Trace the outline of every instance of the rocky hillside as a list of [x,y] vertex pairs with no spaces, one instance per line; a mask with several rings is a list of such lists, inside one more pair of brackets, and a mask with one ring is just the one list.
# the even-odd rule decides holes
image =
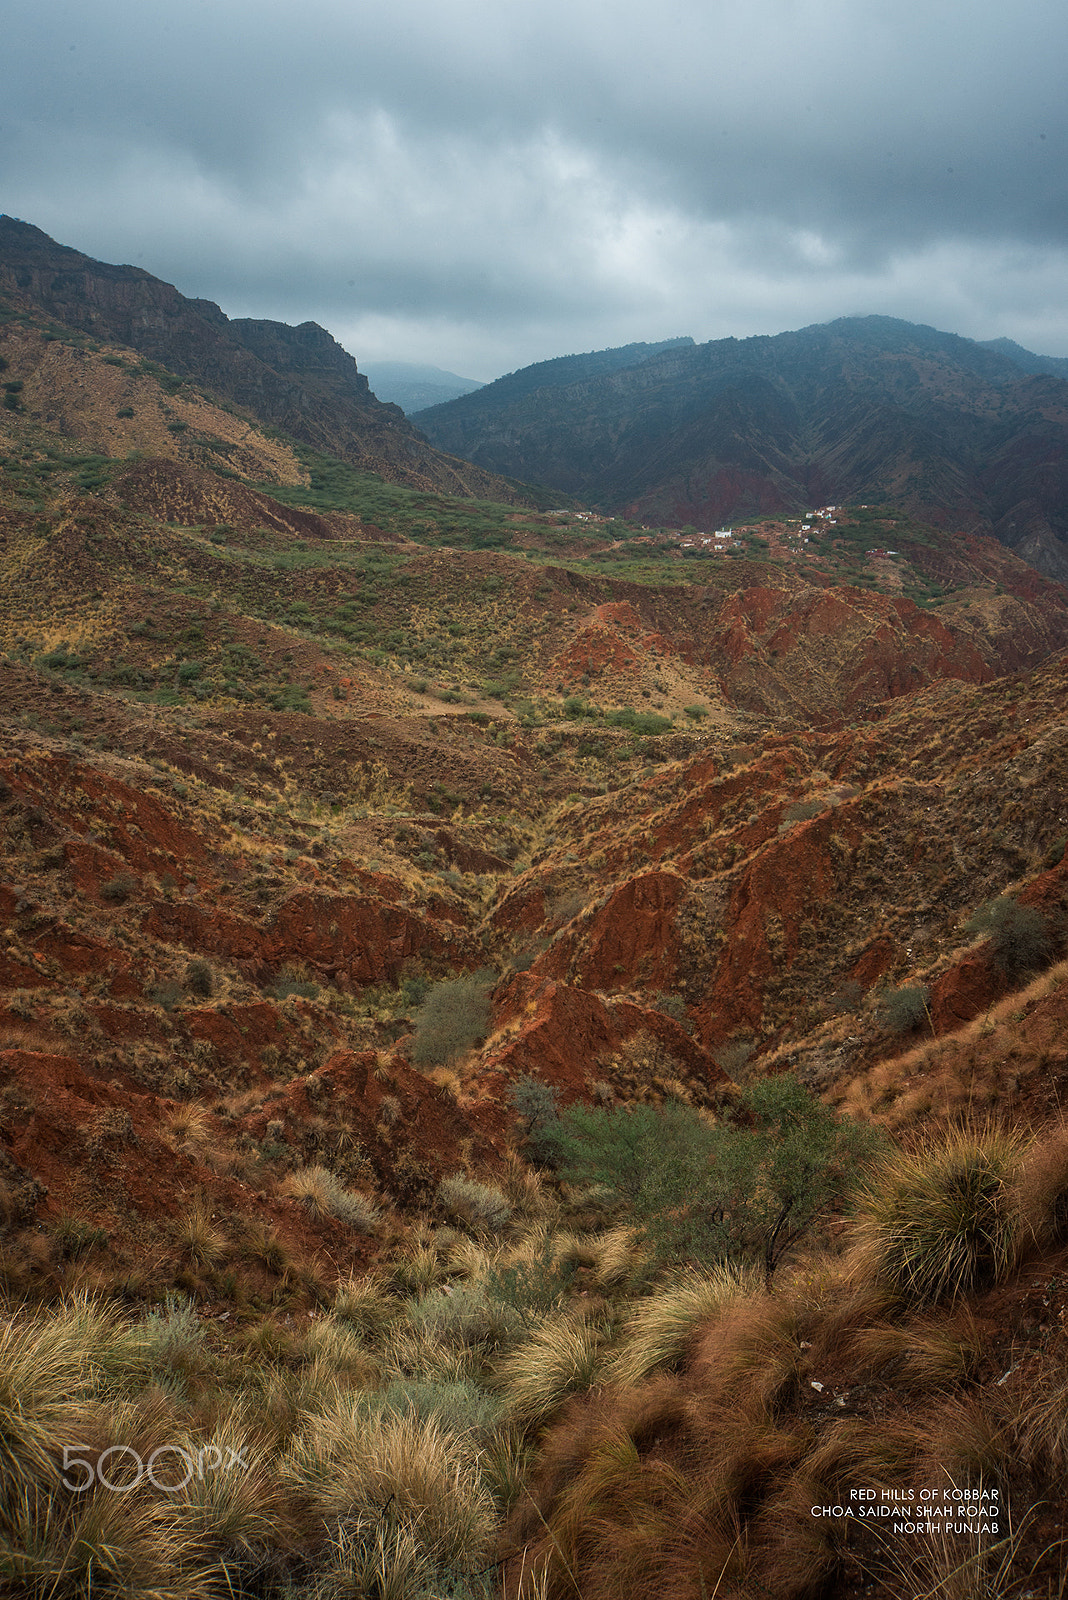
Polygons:
[[[503,507],[481,524],[457,503],[336,476],[333,510],[277,455],[274,490],[209,470],[206,452],[160,422],[165,406],[193,419],[202,400],[17,326],[4,346],[26,364],[25,409],[6,409],[2,525],[6,1002],[10,1069],[31,1099],[34,1073],[68,1074],[71,1100],[63,1163],[48,1156],[43,1122],[19,1114],[7,1130],[10,1159],[64,1211],[81,1204],[74,1129],[96,1104],[130,1116],[142,1141],[167,1140],[168,1119],[187,1101],[230,1109],[211,1128],[237,1162],[225,1179],[272,1193],[266,1169],[236,1159],[270,1122],[298,1133],[325,1073],[344,1093],[381,1196],[402,1205],[441,1175],[459,1133],[492,1165],[510,1139],[509,1088],[531,1074],[571,1098],[601,1084],[623,1099],[678,1081],[700,1103],[727,1077],[787,1061],[826,1092],[852,1099],[902,1044],[885,1020],[896,991],[922,986],[934,1033],[952,1032],[998,1001],[1007,984],[964,925],[985,901],[1007,893],[1057,923],[1063,892],[1066,594],[990,540],[941,534],[889,512],[840,519],[811,554],[770,523],[732,556],[701,560],[623,529]],[[171,456],[119,462],[50,446],[30,407],[54,371],[53,407],[72,407],[93,364],[135,401],[133,423],[173,441]],[[485,1045],[426,1086],[403,1043],[425,984],[484,967],[492,970],[493,1012]],[[142,1194],[118,1166],[108,1227],[131,1240],[160,1191]],[[381,1081],[404,1109],[387,1134],[377,1124]],[[448,1089],[440,1143],[428,1131],[429,1096]],[[282,446],[247,432],[233,463]],[[856,556],[874,538],[895,539],[895,558]],[[290,1132],[274,1135],[284,1173]]]
[[63,340],[73,329],[97,344],[135,351],[143,358],[298,441],[343,458],[386,479],[454,494],[513,499],[516,491],[493,476],[433,450],[396,407],[379,403],[353,360],[324,329],[310,322],[294,327],[266,320],[230,319],[212,302],[188,297],[139,268],[101,263],[54,241],[37,228],[8,216],[0,216],[0,298],[10,322],[20,312],[45,321],[44,335]]
[[[989,537],[923,522],[891,505],[844,507],[808,522],[766,515],[718,546],[577,510],[548,512],[399,485],[289,438],[160,363],[22,308],[0,325],[0,1389],[0,1588],[43,1598],[157,1594],[161,1600],[339,1600],[354,1593],[485,1600],[613,1600],[642,1572],[637,1594],[887,1600],[936,1593],[1057,1592],[1063,1585],[1068,1204],[1068,717],[1068,591]],[[997,1486],[1012,1522],[894,1543],[812,1517],[860,1481],[873,1494]],[[574,1154],[583,1125],[609,1150],[606,1173]],[[140,1474],[167,1456],[194,1463],[185,1485]],[[267,329],[259,346],[282,371],[284,337]]]
[[1011,353],[891,318],[845,319],[773,337],[721,340],[697,346],[681,342],[652,355],[641,350],[609,371],[569,371],[566,362],[534,367],[420,415],[420,427],[435,444],[486,467],[581,496],[649,523],[712,529],[726,522],[809,509],[825,503],[889,500],[942,526],[959,525],[995,535],[1041,571],[1068,578],[1068,483],[1064,468],[1068,421],[1068,392],[1063,377],[1018,364]]

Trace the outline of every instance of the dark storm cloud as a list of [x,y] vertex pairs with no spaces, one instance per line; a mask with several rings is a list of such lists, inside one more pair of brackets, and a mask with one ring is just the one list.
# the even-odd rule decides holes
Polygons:
[[752,5],[665,0],[658,6],[603,0],[475,3],[193,0],[171,13],[128,0],[8,0],[2,207],[105,259],[131,259],[232,312],[324,321],[360,355],[432,360],[480,376],[565,350],[688,331],[698,338],[783,328],[853,311],[886,311],[988,338],[1003,333],[1055,353],[1068,352],[1068,114],[1062,88],[1068,21],[1062,0],[985,6],[898,0],[758,0]]

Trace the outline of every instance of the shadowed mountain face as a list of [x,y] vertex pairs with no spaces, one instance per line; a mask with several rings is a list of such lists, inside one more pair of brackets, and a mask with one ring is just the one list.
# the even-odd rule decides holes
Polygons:
[[446,492],[515,499],[514,491],[462,461],[447,461],[418,434],[397,407],[379,402],[351,356],[322,328],[311,321],[295,327],[269,320],[228,318],[212,301],[186,298],[172,286],[135,267],[102,263],[58,243],[31,225],[0,216],[0,294],[99,340],[126,346],[184,378],[193,380],[303,443],[342,458],[393,481]]
[[587,366],[569,372],[566,363],[546,363],[419,414],[420,427],[433,442],[486,468],[598,500],[604,507],[654,522],[710,528],[722,521],[800,510],[822,501],[890,500],[943,525],[994,533],[1032,565],[1061,579],[1068,576],[1068,383],[1039,359],[885,317],[842,320],[772,337],[721,340],[698,346],[681,342],[654,352],[601,352],[624,359],[598,372],[593,357],[567,359]]

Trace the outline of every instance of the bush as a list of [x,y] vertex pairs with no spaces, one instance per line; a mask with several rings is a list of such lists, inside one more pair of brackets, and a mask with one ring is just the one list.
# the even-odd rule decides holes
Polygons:
[[1007,979],[1017,979],[1040,967],[1050,958],[1052,941],[1049,921],[1033,907],[1023,906],[1009,896],[1001,896],[978,909],[964,925],[967,933],[986,935],[990,942],[993,961]]
[[106,1230],[91,1225],[78,1218],[63,1213],[57,1218],[52,1230],[53,1249],[61,1260],[74,1261],[98,1246],[107,1246],[108,1236]]
[[313,1000],[319,996],[319,986],[313,981],[302,979],[295,973],[287,970],[270,991],[274,997],[280,1000],[296,997]]
[[904,986],[887,994],[880,1004],[888,1027],[895,1033],[903,1034],[911,1031],[929,1016],[928,1004],[929,992],[927,986]]
[[181,1000],[182,994],[181,986],[173,979],[162,979],[146,987],[145,993],[146,997],[152,1004],[158,1005],[165,1011],[170,1012],[176,1008]]
[[439,983],[429,991],[415,1019],[415,1034],[412,1052],[413,1063],[422,1068],[450,1065],[468,1050],[485,1038],[490,1015],[490,997],[494,980],[492,973],[480,972]]
[[186,966],[185,981],[190,990],[200,998],[210,998],[214,991],[214,976],[210,965],[204,958],[195,958]]
[[551,1086],[527,1073],[509,1088],[508,1099],[523,1124],[522,1149],[528,1158],[537,1165],[553,1166],[558,1150],[559,1122],[556,1091]]
[[810,819],[820,814],[825,808],[825,802],[817,799],[794,802],[784,810],[783,816],[784,822],[795,822]]
[[786,1251],[811,1225],[818,1213],[853,1187],[878,1138],[874,1131],[838,1117],[790,1075],[762,1080],[739,1095],[735,1120],[710,1126],[695,1110],[678,1104],[597,1110],[575,1105],[560,1119],[561,1176],[574,1183],[602,1185],[629,1206],[661,1259],[680,1262],[759,1261],[769,1277]]
[[122,872],[102,885],[100,891],[101,898],[111,903],[124,904],[137,889],[137,880],[128,872]]

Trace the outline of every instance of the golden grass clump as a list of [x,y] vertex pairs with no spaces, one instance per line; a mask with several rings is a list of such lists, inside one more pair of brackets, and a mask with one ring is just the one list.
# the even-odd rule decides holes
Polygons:
[[441,1283],[449,1276],[449,1268],[432,1245],[413,1238],[408,1248],[391,1258],[386,1270],[389,1283],[397,1292],[407,1294],[421,1294]]
[[1033,1360],[1022,1365],[999,1391],[1002,1424],[1015,1456],[1031,1471],[1050,1482],[1062,1481],[1068,1470],[1068,1362],[1047,1356],[1040,1361]]
[[360,1277],[350,1277],[339,1282],[334,1293],[333,1311],[336,1318],[350,1325],[372,1343],[380,1339],[397,1319],[399,1312],[398,1303],[383,1277],[375,1271]]
[[594,1278],[599,1287],[607,1291],[619,1289],[636,1279],[649,1264],[652,1257],[644,1246],[641,1230],[626,1224],[621,1224],[606,1231],[590,1241],[590,1246],[594,1253]]
[[992,1127],[982,1131],[956,1130],[929,1140],[912,1152],[899,1151],[883,1164],[860,1199],[854,1229],[858,1264],[905,1300],[926,1304],[951,1301],[1005,1277],[1017,1258],[1021,1230],[1010,1187],[1024,1149],[1021,1135]]
[[168,1496],[149,1494],[140,1489],[124,1494],[100,1489],[73,1500],[48,1496],[41,1488],[25,1487],[6,1504],[0,1532],[0,1569],[15,1587],[9,1592],[58,1600],[84,1600],[92,1594],[136,1597],[140,1600],[210,1600],[218,1591],[210,1566],[204,1563],[197,1543],[176,1525]]
[[319,1166],[303,1167],[288,1175],[281,1185],[282,1192],[301,1202],[312,1216],[318,1219],[333,1218],[361,1233],[372,1234],[378,1230],[381,1219],[377,1206],[366,1196],[346,1188],[328,1168]]
[[677,1369],[698,1327],[719,1315],[725,1308],[762,1292],[762,1274],[754,1268],[737,1271],[719,1265],[705,1273],[692,1272],[659,1290],[650,1298],[640,1302],[623,1329],[621,1345],[606,1368],[606,1379],[619,1384],[637,1384],[657,1369]]
[[189,1147],[199,1151],[213,1141],[213,1119],[209,1110],[195,1102],[180,1102],[166,1111],[166,1120],[174,1146],[181,1149]]
[[147,1349],[142,1332],[86,1297],[76,1297],[44,1314],[14,1319],[0,1327],[0,1499],[35,1490],[40,1483],[55,1483],[62,1444],[71,1441],[87,1400],[118,1392],[147,1373]]
[[896,1389],[918,1393],[949,1392],[975,1376],[983,1356],[979,1331],[971,1316],[963,1314],[948,1320],[944,1316],[922,1317],[902,1323],[876,1320],[857,1334],[849,1352],[859,1374],[885,1377]]
[[1013,1184],[1013,1198],[1024,1236],[1023,1244],[1041,1248],[1050,1248],[1062,1242],[1068,1233],[1068,1125],[1061,1124],[1037,1137],[1017,1169]]
[[590,1388],[602,1365],[601,1334],[596,1324],[557,1313],[544,1319],[524,1341],[513,1349],[497,1366],[496,1379],[511,1421],[525,1427],[532,1428],[544,1423],[569,1397]]
[[321,1515],[353,1530],[381,1525],[405,1529],[431,1563],[460,1571],[471,1571],[486,1564],[496,1528],[493,1500],[478,1471],[477,1456],[461,1436],[442,1426],[438,1419],[384,1411],[374,1414],[356,1403],[343,1401],[337,1408],[314,1417],[283,1458],[280,1473],[290,1488],[313,1499]]
[[209,1270],[218,1267],[225,1258],[227,1247],[227,1241],[222,1231],[216,1227],[209,1204],[200,1200],[181,1217],[176,1225],[176,1237],[182,1256],[196,1267]]
[[205,1552],[248,1555],[270,1545],[284,1544],[291,1525],[291,1500],[276,1475],[261,1434],[233,1416],[224,1417],[208,1435],[182,1434],[162,1456],[156,1477],[171,1484],[166,1496],[172,1527]]
[[376,1359],[368,1348],[356,1327],[336,1314],[329,1314],[316,1319],[311,1323],[303,1339],[303,1354],[317,1364],[357,1385],[370,1384],[376,1380],[379,1369]]

